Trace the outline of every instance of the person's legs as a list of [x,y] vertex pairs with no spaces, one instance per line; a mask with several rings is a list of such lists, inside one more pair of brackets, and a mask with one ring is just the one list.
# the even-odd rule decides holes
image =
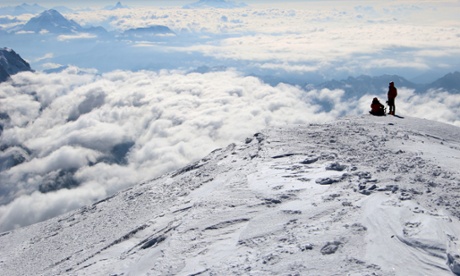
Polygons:
[[389,110],[389,114],[394,115],[395,115],[395,110],[394,99],[390,99],[388,100]]

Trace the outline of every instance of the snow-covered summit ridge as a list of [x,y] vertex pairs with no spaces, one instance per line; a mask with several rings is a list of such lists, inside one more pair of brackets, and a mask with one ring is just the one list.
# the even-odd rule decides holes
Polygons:
[[232,275],[236,274],[257,275],[301,274],[306,275],[460,275],[459,258],[460,217],[459,206],[460,127],[413,118],[364,116],[345,118],[331,123],[288,126],[267,129],[242,142],[214,151],[204,158],[181,169],[138,185],[94,204],[62,216],[27,227],[0,234],[0,264],[5,275],[56,275],[61,274],[84,275]]
[[25,31],[30,31],[38,33],[44,30],[48,31],[52,33],[73,33],[81,31],[83,29],[79,24],[72,20],[67,19],[55,9],[51,9],[45,11],[41,13],[37,16],[32,18],[26,23],[22,29]]

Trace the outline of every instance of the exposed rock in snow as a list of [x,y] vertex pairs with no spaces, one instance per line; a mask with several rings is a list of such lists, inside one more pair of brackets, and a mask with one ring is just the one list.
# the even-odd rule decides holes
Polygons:
[[15,52],[11,49],[7,48],[0,48],[0,82],[7,80],[10,76],[18,73],[24,71],[32,71],[30,65]]
[[[460,128],[415,118],[375,117],[369,116],[346,118],[332,123],[289,126],[264,130],[240,144],[231,144],[182,169],[144,183],[74,212],[27,227],[0,234],[0,264],[5,275],[282,275],[446,275],[459,274],[460,204],[459,200]],[[331,183],[322,183],[320,179],[332,179]]]

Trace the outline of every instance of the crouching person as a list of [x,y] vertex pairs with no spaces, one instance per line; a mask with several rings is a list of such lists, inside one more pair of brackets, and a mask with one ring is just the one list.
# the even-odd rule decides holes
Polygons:
[[385,108],[383,104],[381,104],[377,97],[375,97],[372,102],[371,105],[371,109],[370,114],[377,116],[385,116]]

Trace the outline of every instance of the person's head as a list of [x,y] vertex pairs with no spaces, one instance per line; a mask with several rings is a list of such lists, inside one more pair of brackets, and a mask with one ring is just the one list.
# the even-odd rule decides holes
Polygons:
[[394,82],[390,82],[389,85],[390,86],[394,86]]
[[379,101],[377,97],[374,97],[372,103],[379,103]]

